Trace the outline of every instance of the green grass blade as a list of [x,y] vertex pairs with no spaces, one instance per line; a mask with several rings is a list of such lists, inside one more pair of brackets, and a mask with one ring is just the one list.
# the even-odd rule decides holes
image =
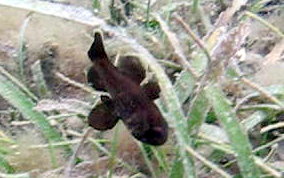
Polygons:
[[241,122],[242,125],[245,130],[248,131],[252,130],[255,126],[259,124],[267,118],[268,114],[266,112],[262,111],[256,111]]
[[235,152],[235,155],[243,177],[249,178],[253,178],[260,177],[260,173],[253,159],[252,149],[247,136],[243,130],[238,122],[237,117],[230,105],[228,101],[220,89],[215,86],[211,85],[206,88],[206,95],[213,107],[215,114],[222,124],[230,140],[232,147]]
[[117,157],[118,141],[118,137],[120,130],[119,132],[119,127],[116,127],[114,132],[114,136],[112,140],[111,146],[110,161],[111,163],[108,169],[109,169],[108,172],[109,172],[107,177],[110,178],[112,177],[114,172],[114,168],[115,158]]
[[36,123],[36,124],[40,129],[43,133],[46,138],[50,141],[60,141],[61,139],[60,135],[59,134],[55,129],[51,127],[44,114],[40,112],[34,110],[35,103],[32,102],[31,98],[27,97],[24,93],[9,80],[7,80],[7,78],[0,74],[0,95],[11,104],[11,105],[19,110],[23,116],[23,117]]
[[14,169],[5,158],[0,155],[0,168],[2,168],[8,173],[13,173],[16,171]]
[[146,165],[151,173],[151,177],[156,178],[158,178],[157,171],[155,171],[155,169],[152,163],[151,162],[150,158],[147,151],[149,147],[150,151],[151,150],[149,145],[140,143],[139,141],[138,144],[138,145],[140,149],[146,164]]
[[192,10],[194,14],[195,13],[196,13],[199,7],[199,0],[193,0]]
[[31,16],[29,14],[26,19],[24,21],[20,30],[19,41],[19,45],[18,58],[18,62],[17,60],[18,64],[19,72],[22,79],[24,79],[24,63],[27,58],[26,53],[25,39],[24,38],[26,29],[29,23],[30,19]]
[[[141,58],[141,62],[149,66],[156,75],[159,84],[161,89],[161,93],[163,98],[164,104],[168,113],[163,113],[169,123],[170,126],[174,128],[174,132],[177,140],[179,149],[179,153],[183,160],[184,171],[187,173],[186,177],[195,177],[195,171],[194,164],[192,160],[188,155],[185,149],[187,145],[193,143],[188,134],[188,129],[186,120],[182,110],[181,104],[178,98],[173,86],[171,82],[162,68],[149,52],[145,50],[142,51],[144,52],[139,54],[145,54]],[[163,107],[160,104],[159,107]],[[136,47],[141,49],[141,47]]]
[[151,147],[152,152],[153,152],[155,157],[157,160],[159,164],[159,166],[163,172],[169,172],[169,167],[168,162],[166,158],[166,152],[165,154],[164,150],[156,148],[157,147]]
[[163,69],[159,64],[157,59],[155,59],[151,53],[142,46],[137,43],[136,41],[123,38],[121,38],[122,42],[126,42],[130,45],[135,49],[135,54],[140,60],[143,66],[148,66],[155,75],[158,83],[161,89],[161,94],[162,98],[158,102],[158,106],[162,112],[163,116],[165,117],[171,128],[173,128],[177,141],[177,146],[179,150],[179,153],[183,163],[184,170],[186,173],[186,177],[190,177],[195,178],[196,176],[194,162],[186,151],[186,146],[191,145],[193,141],[191,139],[188,133],[187,121],[182,110],[181,104],[179,100],[172,84],[170,80]]
[[177,97],[178,97],[180,102],[182,103],[186,101],[186,100],[190,95],[193,91],[195,84],[195,80],[192,74],[185,70],[183,71],[182,71],[176,79],[176,81],[174,85],[175,92],[177,93]]
[[42,61],[38,60],[31,66],[32,73],[33,75],[33,79],[35,83],[37,90],[37,94],[42,98],[46,97],[50,97],[51,96],[51,92],[49,90],[45,80],[44,75],[41,68],[41,62]]
[[11,153],[11,151],[5,147],[0,146],[0,156],[1,154],[4,155],[10,153]]
[[188,114],[188,124],[189,130],[191,133],[195,133],[192,131],[198,131],[201,125],[202,125],[206,118],[208,112],[210,108],[209,102],[206,96],[205,97],[205,92],[202,91],[198,96],[192,105],[190,112]]
[[101,6],[100,3],[100,1],[98,0],[93,0],[92,3],[92,7],[95,9],[99,10]]
[[39,100],[38,99],[29,89],[16,78],[9,73],[2,67],[0,67],[0,71],[1,75],[5,76],[8,79],[6,80],[10,80],[15,85],[27,95],[27,96],[35,101]]
[[177,158],[178,159],[174,160],[171,171],[170,172],[170,176],[168,177],[173,178],[179,178],[183,177],[184,173],[183,165],[182,160],[183,159]]

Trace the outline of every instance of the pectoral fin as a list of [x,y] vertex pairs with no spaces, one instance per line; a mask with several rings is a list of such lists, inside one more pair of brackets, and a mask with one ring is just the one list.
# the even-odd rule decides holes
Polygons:
[[158,98],[159,98],[160,88],[157,82],[151,81],[149,81],[149,82],[142,86],[142,88],[144,92],[148,97],[149,98],[152,100],[154,100]]
[[138,84],[140,84],[145,77],[145,70],[141,64],[138,58],[133,56],[124,56],[126,57],[121,57],[118,62],[117,68],[124,74],[128,77],[130,78]]
[[102,99],[102,103],[94,107],[90,113],[88,117],[88,121],[89,125],[95,129],[100,130],[106,130],[111,129],[115,126],[118,121],[119,120],[117,116],[113,114],[111,106],[112,106],[111,100],[109,97],[105,96]]

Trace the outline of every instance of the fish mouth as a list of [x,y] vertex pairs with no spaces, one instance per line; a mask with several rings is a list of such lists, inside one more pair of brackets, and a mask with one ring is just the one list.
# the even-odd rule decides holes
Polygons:
[[146,133],[142,135],[141,134],[139,138],[135,137],[139,140],[144,143],[152,145],[157,146],[163,145],[167,140],[168,136],[168,133],[167,128],[157,127],[153,127],[155,128],[149,129],[149,130],[145,132]]

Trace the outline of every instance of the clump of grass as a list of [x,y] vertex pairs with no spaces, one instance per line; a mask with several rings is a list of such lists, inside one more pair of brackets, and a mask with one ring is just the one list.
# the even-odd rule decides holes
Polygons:
[[19,172],[27,172],[38,169],[42,172],[51,169],[58,167],[64,163],[64,159],[63,157],[64,155],[59,151],[61,150],[52,150],[54,155],[50,157],[50,148],[46,147],[36,148],[31,147],[34,146],[39,145],[45,143],[44,139],[40,137],[39,133],[35,133],[35,130],[29,130],[31,131],[26,131],[20,132],[20,130],[16,137],[16,140],[15,138],[16,143],[13,147],[13,152],[9,154],[6,158],[7,160],[13,168]]

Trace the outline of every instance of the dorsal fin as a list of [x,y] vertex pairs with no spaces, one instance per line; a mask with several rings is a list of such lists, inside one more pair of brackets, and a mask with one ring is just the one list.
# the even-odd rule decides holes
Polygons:
[[138,58],[134,56],[124,56],[119,59],[117,67],[119,71],[126,75],[126,76],[130,78],[138,84],[140,84],[144,78],[145,78],[146,74],[145,70],[142,65]]
[[94,41],[91,46],[88,52],[88,55],[92,62],[94,62],[96,60],[108,59],[107,55],[104,48],[103,41],[101,34],[98,32],[96,32],[94,36]]

